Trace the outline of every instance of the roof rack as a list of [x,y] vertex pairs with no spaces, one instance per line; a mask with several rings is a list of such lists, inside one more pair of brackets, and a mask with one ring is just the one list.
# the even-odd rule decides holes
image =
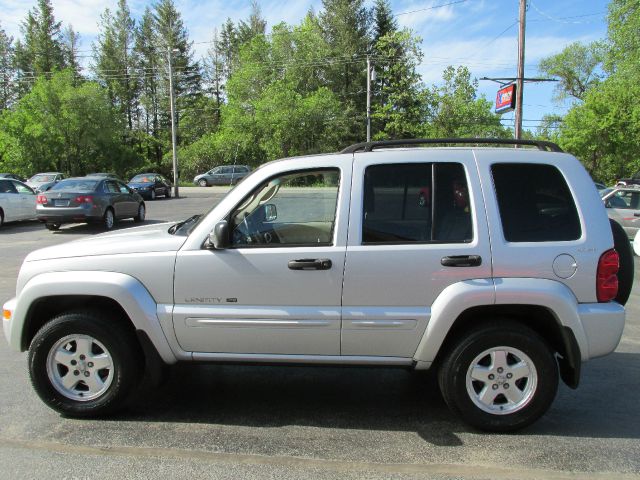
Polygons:
[[345,148],[339,153],[354,153],[359,151],[370,152],[377,148],[386,147],[434,144],[485,144],[508,145],[519,145],[536,146],[540,151],[563,152],[563,150],[556,144],[552,142],[535,140],[521,140],[509,139],[487,138],[437,138],[435,139],[410,139],[390,140],[358,143]]

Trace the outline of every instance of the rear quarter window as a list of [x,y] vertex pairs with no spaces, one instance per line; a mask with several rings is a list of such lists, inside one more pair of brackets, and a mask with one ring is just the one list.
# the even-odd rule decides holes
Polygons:
[[499,163],[492,165],[491,170],[505,239],[509,242],[541,242],[578,240],[581,236],[581,228],[578,214],[573,196],[562,174],[555,166],[540,164]]

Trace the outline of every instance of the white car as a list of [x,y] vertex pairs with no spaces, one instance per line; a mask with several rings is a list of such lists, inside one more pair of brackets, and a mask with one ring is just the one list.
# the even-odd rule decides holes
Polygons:
[[36,194],[29,186],[17,180],[4,178],[0,178],[0,226],[9,221],[32,219],[36,217]]

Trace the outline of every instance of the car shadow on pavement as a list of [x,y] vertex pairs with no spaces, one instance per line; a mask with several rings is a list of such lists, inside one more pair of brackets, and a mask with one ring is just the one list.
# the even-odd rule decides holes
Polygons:
[[197,423],[270,428],[294,425],[327,428],[415,432],[427,442],[440,446],[458,446],[463,444],[453,432],[466,429],[449,411],[440,396],[435,375],[425,372],[413,372],[395,369],[245,366],[197,365],[179,365],[172,368],[167,382],[156,390],[151,387],[125,412],[117,416],[116,420],[125,421]]
[[[425,441],[437,446],[461,446],[462,442],[455,432],[478,432],[462,423],[446,406],[440,395],[435,374],[431,372],[414,372],[396,369],[200,365],[178,365],[171,368],[167,381],[158,388],[144,387],[145,392],[128,410],[117,416],[116,420],[127,421],[195,423],[256,427],[300,426],[415,432]],[[558,395],[549,412],[533,425],[517,434],[588,438],[640,438],[637,395],[640,390],[640,353],[614,353],[584,364],[581,386],[574,391],[561,384]]]

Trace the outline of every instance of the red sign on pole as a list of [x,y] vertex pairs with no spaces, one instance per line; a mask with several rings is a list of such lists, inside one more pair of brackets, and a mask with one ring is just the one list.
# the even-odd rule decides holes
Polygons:
[[515,109],[516,97],[516,87],[515,83],[499,89],[496,96],[495,113],[502,113],[510,111]]

